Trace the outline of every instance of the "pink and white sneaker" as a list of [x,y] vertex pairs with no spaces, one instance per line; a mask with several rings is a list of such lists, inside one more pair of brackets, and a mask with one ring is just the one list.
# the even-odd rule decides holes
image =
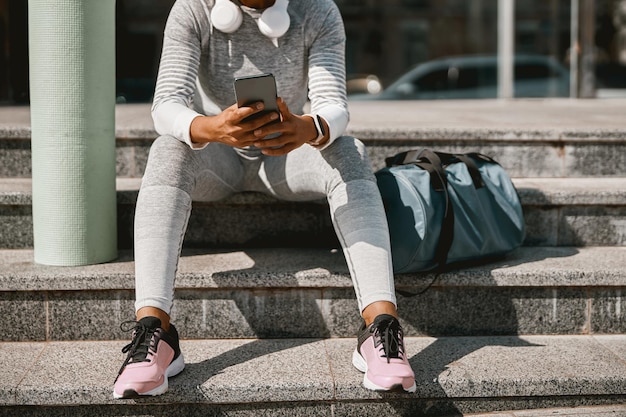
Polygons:
[[376,317],[373,323],[368,327],[363,324],[358,334],[358,345],[353,354],[352,364],[360,371],[364,373],[363,384],[365,388],[378,391],[399,391],[416,392],[416,384],[413,371],[406,356],[403,341],[403,330],[398,320],[391,315],[383,314]]
[[[168,390],[168,378],[179,374],[184,368],[184,360],[179,345],[179,338],[175,327],[171,324],[168,332],[164,331],[161,327],[161,320],[155,317],[145,317],[138,321],[130,321],[122,323],[122,329],[128,331],[133,330],[133,337],[131,342],[122,349],[122,353],[129,353],[122,366],[115,381],[113,394],[114,398],[134,398],[142,396],[154,396],[162,394]],[[128,323],[135,326],[128,328]]]

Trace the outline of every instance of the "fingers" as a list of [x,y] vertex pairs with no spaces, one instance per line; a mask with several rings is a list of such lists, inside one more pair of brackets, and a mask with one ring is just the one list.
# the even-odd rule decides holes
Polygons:
[[245,119],[264,110],[264,102],[257,102],[251,104],[239,107],[236,103],[228,109],[232,111],[232,122],[234,125],[239,124]]
[[[277,120],[279,116],[276,112],[260,115],[259,113],[263,111],[265,107],[263,102],[257,102],[247,106],[240,107],[236,104],[232,105],[223,112],[224,121],[221,127],[229,138],[227,142],[231,145],[237,147],[243,147],[252,145],[259,138],[254,132],[262,126],[273,121]],[[252,116],[251,120],[246,119]]]
[[249,107],[242,107],[238,110],[236,119],[232,123],[239,126],[244,130],[249,131],[253,131],[279,119],[280,115],[274,111],[263,114],[259,114],[263,111],[264,107],[263,102],[259,102],[251,108]]
[[242,121],[246,118],[262,111],[264,107],[262,102],[255,103],[248,107],[241,107],[236,109],[238,119],[240,123],[235,123],[238,129],[237,136],[240,144],[252,144],[261,149],[264,154],[274,156],[285,154],[301,146],[303,142],[298,134],[299,131],[298,126],[299,119],[291,113],[287,105],[283,99],[279,97],[277,100],[277,104],[280,115],[276,112],[260,115],[250,120]]
[[[285,101],[280,96],[277,100],[277,104],[283,120],[279,123],[267,125],[255,130],[255,135],[260,139],[253,144],[261,149],[264,154],[273,156],[285,154],[301,146],[304,142],[300,134],[301,130],[301,126],[299,126],[301,117],[293,115],[290,111]],[[268,135],[279,134],[279,136],[267,138]]]
[[277,104],[280,112],[283,118],[283,120],[290,118],[291,114],[288,107],[286,103],[282,98],[283,97],[278,97],[277,100]]

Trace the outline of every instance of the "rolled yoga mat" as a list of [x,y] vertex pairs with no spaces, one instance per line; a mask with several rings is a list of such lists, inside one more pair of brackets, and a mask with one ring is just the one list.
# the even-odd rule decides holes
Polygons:
[[29,0],[30,95],[31,101],[34,259],[36,263],[61,266],[85,265],[109,261],[117,257],[117,227],[115,173],[115,0]]

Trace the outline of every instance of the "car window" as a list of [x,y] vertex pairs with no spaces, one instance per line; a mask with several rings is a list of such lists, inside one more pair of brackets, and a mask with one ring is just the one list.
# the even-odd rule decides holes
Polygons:
[[422,77],[417,78],[414,83],[418,90],[418,91],[427,92],[443,91],[448,89],[448,68],[436,70],[426,74]]
[[515,79],[518,81],[538,79],[544,79],[557,77],[558,75],[555,70],[551,67],[545,64],[537,63],[526,63],[524,64],[517,64],[514,71]]
[[462,67],[452,66],[448,68],[433,71],[415,80],[414,84],[420,92],[432,92],[463,89],[472,89],[480,87],[495,86],[497,83],[497,69],[489,64],[484,66],[466,66]]
[[454,89],[472,89],[482,87],[495,86],[497,83],[497,76],[496,69],[490,65],[483,66],[477,66],[462,68],[458,69],[458,78],[454,84]]

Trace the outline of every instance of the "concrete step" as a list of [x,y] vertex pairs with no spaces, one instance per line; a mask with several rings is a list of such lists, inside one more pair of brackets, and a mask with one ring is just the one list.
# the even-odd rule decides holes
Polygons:
[[[551,99],[547,100],[481,100],[374,102],[350,102],[351,121],[347,133],[363,140],[368,146],[373,169],[384,167],[384,158],[408,149],[428,147],[444,151],[459,152],[479,151],[495,158],[515,177],[559,177],[626,176],[626,120],[623,116],[626,100],[584,100]],[[150,104],[124,104],[116,107],[117,173],[123,177],[140,177],[144,171],[149,147],[156,136],[150,115]],[[1,107],[0,112],[0,177],[29,177],[31,173],[30,140],[30,109],[26,107]]]
[[351,364],[351,355],[356,343],[355,338],[302,339],[182,340],[182,348],[187,368],[177,377],[170,379],[169,391],[160,398],[134,400],[113,400],[112,395],[113,380],[124,357],[120,351],[125,341],[101,341],[30,343],[0,343],[0,414],[14,416],[111,416],[182,415],[187,416],[228,415],[247,416],[270,415],[300,416],[454,416],[510,410],[603,405],[598,410],[620,405],[626,401],[626,336],[510,336],[488,337],[405,337],[410,362],[416,374],[417,392],[413,394],[377,393],[361,388],[362,375]]
[[463,414],[464,417],[621,417],[626,416],[626,405],[601,405],[599,406],[560,407],[556,408],[517,410],[509,410],[501,412],[485,413],[477,413]]
[[[408,336],[550,335],[626,334],[626,310],[623,306],[626,292],[626,247],[522,247],[500,261],[438,274],[404,274],[396,276],[400,317]],[[184,339],[222,338],[309,338],[342,337],[356,334],[359,326],[358,306],[345,261],[340,251],[320,249],[264,248],[239,250],[185,250],[179,264],[175,300],[172,317]],[[55,341],[123,339],[127,337],[119,328],[120,323],[134,316],[134,266],[131,252],[121,252],[118,260],[105,264],[80,267],[53,267],[34,264],[32,250],[0,250],[0,314],[4,319],[0,341]]]
[[[515,178],[514,182],[519,192],[524,209],[527,234],[524,244],[530,246],[618,246],[626,244],[626,176],[617,178]],[[254,247],[263,246],[329,247],[337,245],[326,202],[285,202],[257,193],[244,193],[216,203],[195,203],[185,240],[186,247]],[[33,248],[31,179],[5,178],[0,180],[0,248]],[[118,195],[118,246],[123,249],[132,249],[134,211],[140,180],[136,178],[119,178],[117,183]],[[257,214],[266,220],[262,222],[250,222]]]

